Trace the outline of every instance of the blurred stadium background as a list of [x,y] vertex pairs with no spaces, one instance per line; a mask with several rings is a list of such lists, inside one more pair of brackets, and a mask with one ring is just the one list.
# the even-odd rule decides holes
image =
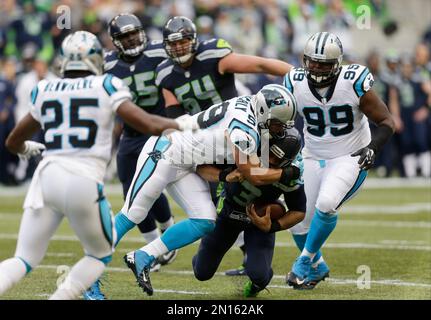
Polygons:
[[[344,64],[354,62],[368,65],[375,77],[375,89],[387,104],[397,120],[397,132],[381,154],[362,193],[341,212],[342,221],[327,245],[326,253],[334,278],[310,293],[289,292],[283,280],[297,252],[287,231],[277,235],[278,244],[274,260],[275,277],[269,292],[258,296],[264,299],[316,298],[325,299],[381,299],[431,299],[431,152],[431,0],[256,0],[153,0],[133,1],[93,0],[83,1],[61,0],[1,0],[0,5],[0,261],[13,254],[17,236],[22,203],[26,188],[38,161],[24,162],[6,151],[4,141],[16,122],[26,114],[31,89],[41,78],[58,76],[58,51],[62,40],[72,31],[82,29],[96,34],[107,50],[114,49],[106,29],[108,21],[120,12],[132,12],[140,18],[150,39],[161,39],[162,26],[172,15],[184,15],[193,19],[197,26],[199,39],[203,40],[216,36],[228,40],[236,52],[279,58],[297,66],[301,64],[301,52],[307,38],[318,30],[331,31],[339,36],[345,48]],[[238,299],[239,281],[219,276],[220,281],[198,282],[191,274],[191,258],[197,248],[193,245],[181,250],[176,262],[163,269],[153,280],[154,287],[159,289],[156,299],[207,299],[211,298]],[[41,299],[51,292],[58,276],[57,264],[74,264],[81,254],[79,245],[74,239],[70,230],[63,225],[49,249],[42,266],[5,297],[13,299]],[[120,246],[110,269],[106,293],[108,297],[122,299],[143,297],[119,259],[125,251],[141,245],[139,234],[135,229]],[[107,190],[115,212],[121,207],[121,192],[117,182],[115,166],[112,162],[107,179]],[[236,76],[250,92],[255,92],[267,82],[282,82],[282,79],[259,75]],[[359,265],[369,265],[373,273],[371,290],[358,290],[356,280],[360,274],[356,272]],[[226,258],[219,271],[238,266],[241,259],[239,250],[233,250]],[[62,15],[70,13],[71,28],[58,28],[69,21]],[[172,203],[177,221],[185,215]]]

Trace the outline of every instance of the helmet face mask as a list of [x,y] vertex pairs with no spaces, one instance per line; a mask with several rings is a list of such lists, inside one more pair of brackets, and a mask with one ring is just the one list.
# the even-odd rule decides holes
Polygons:
[[314,86],[319,87],[323,87],[329,85],[334,81],[338,74],[340,70],[340,66],[337,61],[320,61],[316,59],[313,59],[307,56],[304,56],[303,65],[304,63],[304,69],[306,70],[307,78]]
[[60,52],[62,61],[60,71],[63,76],[66,71],[87,71],[93,73],[91,74],[99,75],[103,74],[103,65],[104,63],[102,46],[95,35],[86,31],[76,31],[65,38],[62,43]]
[[343,57],[343,48],[341,42],[337,36],[331,33],[325,32],[318,32],[308,39],[304,49],[303,65],[308,80],[314,87],[323,87],[331,85],[336,79],[341,69],[341,65]]
[[115,46],[120,52],[126,56],[134,57],[140,55],[144,50],[146,46],[147,42],[147,38],[142,25],[139,19],[135,16],[131,14],[120,14],[112,19],[109,25],[109,32],[112,41]]
[[173,61],[179,64],[185,64],[192,58],[197,49],[198,44],[196,28],[193,22],[187,18],[180,15],[169,20],[166,24],[163,30],[163,44],[167,54]]
[[289,128],[285,130],[284,138],[276,139],[271,140],[269,151],[270,151],[269,158],[269,163],[271,167],[280,168],[284,168],[292,164],[295,159],[300,151],[302,146],[302,139],[298,131],[294,128]]

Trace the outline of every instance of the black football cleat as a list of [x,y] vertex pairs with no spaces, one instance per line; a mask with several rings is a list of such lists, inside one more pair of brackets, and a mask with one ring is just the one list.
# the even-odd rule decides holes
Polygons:
[[[153,295],[154,291],[151,282],[149,274],[150,274],[150,269],[151,265],[143,267],[141,272],[138,271],[136,256],[137,253],[140,253],[148,257],[149,257],[145,252],[138,250],[139,251],[130,252],[124,256],[124,260],[126,264],[132,271],[138,283],[139,287],[141,287],[146,294],[150,296]],[[139,260],[145,260],[146,257],[138,257]]]

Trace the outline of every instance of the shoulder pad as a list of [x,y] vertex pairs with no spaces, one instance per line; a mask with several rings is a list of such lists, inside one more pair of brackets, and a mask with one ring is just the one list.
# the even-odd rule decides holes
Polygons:
[[374,81],[373,77],[371,73],[368,68],[362,65],[356,64],[347,65],[343,66],[341,72],[340,76],[342,80],[349,81],[352,85],[354,91],[359,99],[363,95],[370,90],[373,85]]
[[228,42],[223,39],[219,38],[215,38],[210,40],[205,41],[199,44],[196,57],[197,60],[201,61],[209,59],[219,59],[224,57],[232,52],[232,48]]
[[166,63],[166,60],[159,64],[156,70],[157,73],[155,81],[156,85],[159,86],[163,80],[167,76],[171,73],[174,66],[173,64]]
[[283,84],[292,94],[293,92],[295,83],[300,82],[306,79],[305,72],[306,71],[302,68],[292,68],[289,73],[286,74],[284,78]]
[[105,61],[104,66],[104,72],[106,72],[112,69],[118,62],[118,60],[114,60],[110,61]]
[[167,55],[165,50],[163,46],[163,42],[160,40],[154,40],[150,42],[145,49],[143,54],[146,56],[151,58],[156,57],[163,58],[167,58]]

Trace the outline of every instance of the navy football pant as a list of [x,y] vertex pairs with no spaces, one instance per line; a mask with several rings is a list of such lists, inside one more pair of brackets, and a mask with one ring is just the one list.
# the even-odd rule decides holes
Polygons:
[[202,238],[197,254],[193,258],[192,263],[195,277],[199,280],[203,281],[211,279],[215,273],[226,252],[232,247],[240,232],[244,230],[244,239],[247,257],[245,267],[248,276],[252,282],[261,288],[265,288],[271,280],[273,275],[273,271],[271,267],[275,242],[275,233],[266,233],[251,225],[248,226],[244,229],[244,225],[230,219],[217,216],[216,225],[214,231]]

